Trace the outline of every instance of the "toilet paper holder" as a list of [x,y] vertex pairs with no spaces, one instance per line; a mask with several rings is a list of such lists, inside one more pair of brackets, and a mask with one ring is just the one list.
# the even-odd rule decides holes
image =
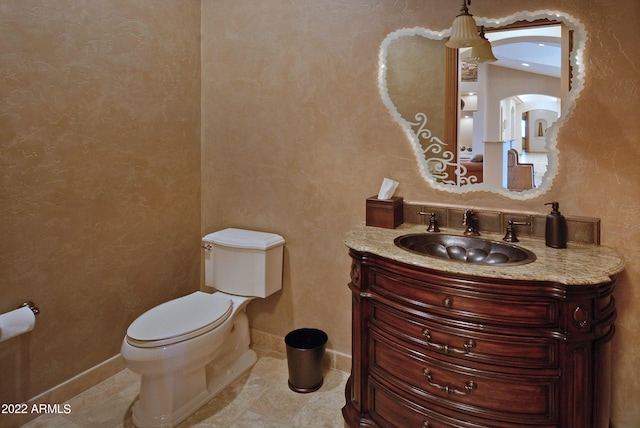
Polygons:
[[35,306],[34,302],[30,301],[26,301],[17,308],[27,307],[35,314],[33,315],[38,315],[40,311],[38,307]]

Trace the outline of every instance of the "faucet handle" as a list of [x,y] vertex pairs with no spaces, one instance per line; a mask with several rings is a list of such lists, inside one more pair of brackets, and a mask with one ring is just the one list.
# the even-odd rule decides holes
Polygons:
[[514,224],[513,220],[509,220],[508,223],[505,236],[504,236],[503,240],[507,242],[519,242],[519,240],[517,237],[513,226]]
[[520,225],[527,226],[531,226],[531,222],[519,222],[511,220],[508,220],[507,226],[506,233],[503,239],[504,241],[509,242],[519,242],[519,239],[517,238],[514,226]]
[[466,209],[463,214],[463,218],[462,225],[467,227],[463,235],[470,236],[479,236],[480,234],[478,230],[478,223],[477,225],[478,220],[475,210],[471,209]]
[[427,232],[432,233],[436,233],[441,232],[437,223],[436,214],[432,212],[428,212],[418,211],[417,214],[422,215],[430,215],[429,225],[427,229]]

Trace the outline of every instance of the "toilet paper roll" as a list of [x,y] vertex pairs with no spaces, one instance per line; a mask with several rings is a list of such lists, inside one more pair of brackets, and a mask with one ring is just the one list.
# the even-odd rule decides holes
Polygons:
[[16,336],[32,330],[35,325],[35,313],[28,307],[23,307],[0,315],[0,342],[4,341]]

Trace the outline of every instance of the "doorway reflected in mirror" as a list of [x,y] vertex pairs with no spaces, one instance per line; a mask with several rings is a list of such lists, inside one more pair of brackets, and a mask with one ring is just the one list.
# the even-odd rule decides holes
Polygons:
[[[581,23],[564,13],[541,11],[520,13],[504,18],[478,20],[492,44],[497,62],[475,64],[467,62],[471,49],[453,50],[443,47],[448,31],[437,32],[423,28],[402,29],[388,35],[381,45],[379,83],[381,96],[395,120],[404,128],[416,155],[421,173],[427,182],[439,189],[453,192],[490,191],[516,199],[529,199],[546,192],[557,172],[557,133],[570,113],[583,86],[584,70],[582,59],[586,34]],[[533,188],[525,191],[511,192],[507,184],[507,149],[515,148],[523,163],[526,156],[537,165]],[[497,160],[486,151],[486,142],[504,142]],[[484,156],[480,173],[477,165],[473,165],[474,173],[469,172],[470,160],[478,155]],[[453,68],[448,61],[448,51],[454,51]],[[529,57],[521,57],[524,51]]]

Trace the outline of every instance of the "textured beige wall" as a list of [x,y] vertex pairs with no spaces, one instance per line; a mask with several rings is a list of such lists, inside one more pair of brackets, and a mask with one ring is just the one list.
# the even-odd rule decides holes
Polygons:
[[[485,0],[473,3],[472,12],[479,16],[507,15],[518,9],[553,9],[565,11],[583,20],[589,34],[586,56],[588,82],[572,117],[560,135],[560,173],[549,195],[521,203],[484,193],[456,196],[432,190],[419,177],[412,151],[379,98],[376,87],[378,46],[386,34],[401,27],[424,26],[440,29],[448,26],[458,7],[448,0],[260,0],[202,0],[202,68],[199,63],[200,1],[134,0],[111,2],[63,0],[0,0],[0,311],[9,310],[26,299],[35,299],[42,309],[35,331],[0,345],[0,402],[23,400],[61,382],[117,353],[126,327],[143,309],[193,289],[198,277],[199,234],[231,225],[279,232],[287,239],[284,292],[250,306],[252,326],[279,335],[301,326],[321,327],[330,335],[330,348],[350,353],[350,298],[347,289],[349,262],[342,240],[347,228],[364,219],[364,199],[376,193],[383,176],[401,181],[400,194],[411,200],[545,212],[542,203],[557,198],[566,214],[601,217],[604,244],[617,247],[629,263],[616,288],[619,311],[614,352],[613,420],[616,428],[633,427],[640,418],[638,372],[640,365],[640,297],[634,287],[640,280],[640,227],[637,221],[640,124],[637,119],[640,74],[637,18],[640,6],[635,0],[618,1],[613,9],[607,1],[578,2],[566,0]],[[202,192],[200,186],[199,117],[202,121]]]
[[0,403],[14,403],[30,398],[119,353],[120,345],[129,322],[149,307],[199,287],[200,191],[200,1],[157,0],[97,1],[57,0],[0,0],[0,312],[8,311],[30,298],[41,308],[34,331],[0,344]]
[[544,202],[558,199],[565,214],[602,217],[603,244],[617,247],[628,263],[616,290],[619,311],[614,360],[613,420],[616,428],[632,427],[640,420],[638,370],[640,366],[640,298],[635,285],[640,282],[640,224],[636,220],[640,196],[638,173],[640,169],[640,122],[636,120],[640,87],[639,3],[634,0],[584,2],[564,0],[485,0],[472,3],[471,11],[478,16],[504,16],[519,10],[553,9],[568,12],[585,23],[589,37],[585,59],[588,81],[571,119],[560,134],[558,146],[561,152],[559,176],[546,196],[519,203],[487,193],[457,196],[432,190],[420,178],[410,146],[380,100],[376,87],[378,48],[386,34],[402,27],[427,26],[437,30],[448,26],[460,7],[449,0],[295,0],[203,0],[202,102],[203,229],[209,231],[230,225],[279,232],[287,239],[284,292],[250,305],[251,322],[256,328],[279,335],[303,326],[320,327],[329,333],[330,348],[350,353],[349,259],[342,240],[350,225],[364,220],[364,199],[376,193],[383,176],[400,180],[399,194],[411,200],[545,212]]

